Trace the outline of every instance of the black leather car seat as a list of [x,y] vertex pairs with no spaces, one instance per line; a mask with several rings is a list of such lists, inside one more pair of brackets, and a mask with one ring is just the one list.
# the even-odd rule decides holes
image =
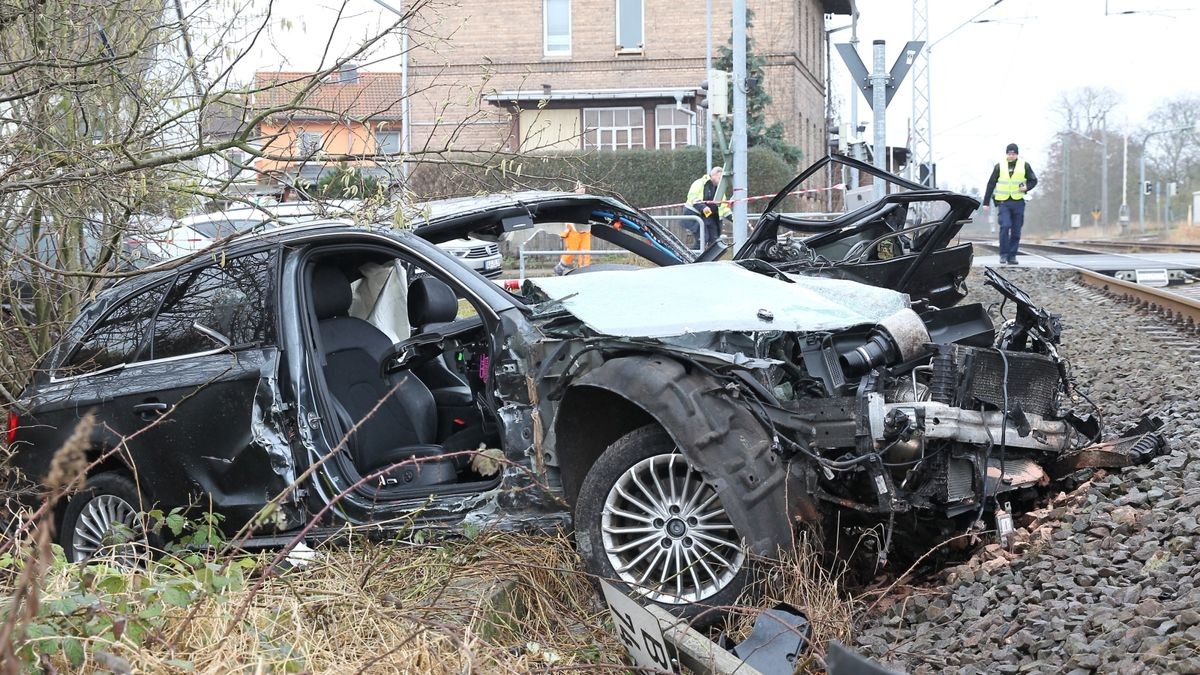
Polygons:
[[[454,355],[443,354],[416,366],[412,370],[430,389],[437,405],[439,417],[439,431],[445,452],[475,451],[488,437],[471,387],[446,361]],[[440,332],[449,335],[461,335],[483,326],[482,320],[477,316],[457,320],[459,300],[452,288],[442,280],[429,276],[420,276],[410,282],[407,293],[409,322],[414,336]],[[468,456],[460,454],[457,460],[459,467],[467,465]]]
[[[382,374],[382,362],[393,347],[391,340],[380,330],[366,321],[347,315],[352,301],[351,283],[345,274],[336,267],[324,265],[314,268],[311,286],[319,333],[326,384],[338,407],[337,413],[347,428],[358,427],[351,435],[348,445],[356,468],[363,476],[412,457],[429,457],[441,454],[443,448],[436,444],[437,410],[432,393],[412,372],[402,371],[389,381]],[[407,479],[421,485],[454,481],[453,467],[432,462],[421,462],[419,471],[413,472],[411,464],[399,472],[400,480]]]
[[[451,332],[457,328],[458,299],[451,287],[439,279],[427,275],[413,279],[408,288],[408,312],[409,322],[414,336],[441,331]],[[439,406],[466,406],[472,403],[473,395],[468,384],[449,368],[444,358],[437,358],[418,366],[415,371],[431,390]]]

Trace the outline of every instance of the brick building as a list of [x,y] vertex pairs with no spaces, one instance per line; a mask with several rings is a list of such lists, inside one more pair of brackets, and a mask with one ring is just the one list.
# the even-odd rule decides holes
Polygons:
[[[696,104],[699,85],[705,80],[706,22],[705,2],[669,0],[493,0],[487,3],[464,0],[456,5],[440,6],[422,13],[412,25],[414,40],[410,56],[411,148],[501,149],[526,151],[580,149],[667,148],[703,143],[704,110]],[[763,85],[773,100],[766,113],[768,123],[783,121],[788,141],[801,148],[808,159],[824,154],[826,55],[825,14],[850,14],[853,0],[749,0],[755,53],[765,58]],[[731,2],[713,2],[713,50],[730,42]]]
[[[705,3],[662,0],[465,0],[425,5],[410,24],[412,44],[409,55],[410,151],[493,150],[530,152],[576,150],[664,149],[704,143],[705,115],[697,97],[705,77],[706,28]],[[269,118],[260,128],[266,158],[256,161],[262,182],[275,183],[282,175],[314,182],[327,167],[322,158],[398,153],[401,147],[401,74],[347,68],[303,93],[299,107]],[[854,0],[747,0],[753,16],[750,32],[756,54],[765,60],[762,85],[773,99],[766,113],[767,123],[782,122],[787,140],[813,159],[825,153],[826,14],[850,14]],[[309,84],[306,73],[260,72],[256,76],[255,108],[288,107]],[[731,3],[713,1],[713,52],[730,41]],[[381,176],[395,168],[373,158],[348,162]]]

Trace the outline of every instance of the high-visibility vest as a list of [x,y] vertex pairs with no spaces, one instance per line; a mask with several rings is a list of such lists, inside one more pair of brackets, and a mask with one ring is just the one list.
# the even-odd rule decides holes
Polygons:
[[1025,194],[1019,190],[1019,185],[1026,181],[1025,170],[1026,163],[1018,156],[1013,171],[1010,175],[1007,168],[1008,162],[1007,158],[998,163],[998,180],[993,197],[996,202],[1007,200],[1021,200],[1025,199]]
[[[706,201],[704,196],[705,190],[710,181],[709,177],[705,175],[696,180],[690,185],[686,200],[685,207],[689,210],[695,211],[693,204]],[[723,200],[715,200],[715,196],[713,201],[719,201],[718,209],[719,217],[723,218],[731,214],[731,210],[728,202]]]

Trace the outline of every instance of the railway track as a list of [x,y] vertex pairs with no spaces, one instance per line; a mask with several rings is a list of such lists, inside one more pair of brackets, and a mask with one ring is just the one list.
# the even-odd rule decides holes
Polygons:
[[[1076,264],[1070,259],[1077,258],[1080,263],[1094,263],[1097,253],[1097,244],[1111,243],[1115,246],[1125,246],[1126,242],[1079,242],[1087,246],[1059,242],[1049,243],[1024,243],[1020,244],[1022,254],[1047,258],[1060,267],[1077,270],[1081,282],[1096,289],[1110,297],[1134,305],[1143,311],[1159,316],[1162,321],[1195,335],[1200,334],[1200,284],[1192,278],[1185,283],[1157,288],[1122,280],[1087,268],[1082,264]],[[1182,244],[1169,244],[1176,251],[1200,251],[1200,247]],[[994,249],[996,243],[978,240],[974,245]],[[1130,269],[1137,269],[1139,262],[1135,256],[1129,256]],[[1124,258],[1120,253],[1106,252],[1104,256]]]
[[1122,251],[1137,252],[1141,251],[1156,252],[1184,252],[1195,253],[1200,252],[1200,244],[1153,242],[1088,240],[1069,241],[1059,240],[1053,240],[1047,243],[1067,246],[1071,246],[1084,249],[1104,251]]

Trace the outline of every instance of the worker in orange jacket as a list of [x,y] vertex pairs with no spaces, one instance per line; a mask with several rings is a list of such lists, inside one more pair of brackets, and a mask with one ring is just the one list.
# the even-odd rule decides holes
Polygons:
[[[563,249],[568,252],[581,251],[587,251],[591,249],[591,240],[590,225],[577,226],[572,223],[567,223],[560,235],[563,239]],[[576,266],[576,259],[578,259],[578,266],[585,266],[590,265],[590,254],[564,253],[553,269],[555,275],[563,275]],[[574,187],[574,193],[585,194],[585,186],[577,180]]]

